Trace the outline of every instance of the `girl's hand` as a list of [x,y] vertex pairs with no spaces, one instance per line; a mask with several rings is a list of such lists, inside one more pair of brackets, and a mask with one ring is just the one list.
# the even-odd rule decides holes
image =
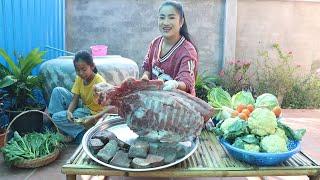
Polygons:
[[148,75],[147,74],[143,74],[143,77],[142,75],[141,80],[143,80],[148,81],[149,79]]
[[68,111],[67,112],[67,119],[72,122],[74,121],[74,118],[72,112]]
[[77,124],[82,125],[87,129],[88,129],[95,125],[96,121],[96,117],[93,115],[89,115],[91,116],[88,116],[76,119],[75,120],[74,122]]

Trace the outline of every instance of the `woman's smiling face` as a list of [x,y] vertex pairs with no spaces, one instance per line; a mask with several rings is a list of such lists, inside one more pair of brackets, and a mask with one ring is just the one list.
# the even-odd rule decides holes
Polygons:
[[173,6],[167,5],[165,6],[163,6],[159,11],[158,23],[159,29],[163,37],[167,38],[168,39],[174,38],[180,35],[180,27],[182,26],[183,22],[183,19],[182,21],[178,12]]

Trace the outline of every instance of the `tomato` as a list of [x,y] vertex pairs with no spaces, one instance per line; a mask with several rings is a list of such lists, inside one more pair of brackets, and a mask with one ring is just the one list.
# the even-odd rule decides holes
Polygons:
[[274,110],[272,110],[276,117],[279,117],[281,115],[282,109],[278,106],[277,106],[272,109]]
[[241,113],[243,109],[247,108],[244,106],[246,105],[240,104],[239,104],[236,109],[239,113]]
[[250,105],[247,105],[247,109],[251,112],[253,112],[254,108],[254,106],[252,104],[248,104]]
[[251,113],[248,109],[247,109],[243,109],[242,112],[243,113],[247,115],[248,118]]
[[234,111],[231,113],[231,117],[234,117],[238,116],[239,112],[235,110],[236,111]]
[[238,116],[239,118],[243,120],[247,120],[248,118],[248,116],[244,113],[240,113]]

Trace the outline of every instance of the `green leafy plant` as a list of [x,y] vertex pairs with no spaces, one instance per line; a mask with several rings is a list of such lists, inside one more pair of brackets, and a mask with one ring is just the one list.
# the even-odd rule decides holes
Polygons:
[[[4,88],[6,92],[4,95],[12,101],[10,109],[15,110],[20,110],[33,109],[29,106],[30,102],[27,100],[31,99],[35,100],[33,96],[32,91],[36,88],[42,88],[42,84],[43,78],[40,76],[32,75],[32,70],[38,65],[42,63],[42,58],[45,53],[44,51],[40,51],[37,48],[33,50],[25,57],[24,56],[15,54],[16,58],[19,60],[16,64],[4,50],[0,48],[0,54],[8,64],[8,68],[2,64],[0,64],[0,72],[2,79],[0,79],[0,88]],[[39,106],[36,103],[32,106]]]
[[210,90],[211,89],[215,87],[216,87],[216,81],[219,79],[215,76],[211,76],[203,74],[201,75],[197,75],[195,84],[196,96],[201,99],[207,102],[208,100],[207,95]]
[[63,137],[61,134],[48,131],[44,133],[40,133],[34,132],[26,135],[22,137],[20,135],[16,130],[13,137],[4,148],[0,149],[3,153],[4,157],[4,161],[8,164],[13,164],[18,162],[22,160],[33,159],[39,158],[47,155],[53,152],[56,148],[60,148],[62,147],[62,143]]
[[[320,86],[320,81],[319,77],[317,77],[315,72],[311,73],[302,72],[300,65],[295,65],[293,61],[293,52],[284,52],[281,48],[279,44],[273,44],[272,49],[274,51],[260,51],[259,54],[261,58],[256,61],[255,76],[255,93],[259,95],[263,93],[271,93],[277,96],[280,105],[284,108],[320,108],[320,94],[319,90]],[[275,56],[270,55],[273,52],[275,52]]]
[[305,109],[310,108],[320,108],[320,79],[315,73],[311,73],[306,75],[302,78],[295,81],[293,86],[292,89],[287,92],[284,97],[282,104],[283,107],[290,108],[296,108],[294,109],[301,108]]
[[272,53],[268,51],[260,51],[259,54],[260,58],[256,60],[255,81],[255,88],[256,94],[270,93],[276,95],[278,98],[279,104],[281,104],[286,93],[292,89],[295,82],[299,79],[301,79],[300,74],[300,66],[293,64],[293,56],[292,52],[285,52],[280,48],[279,44],[273,44],[272,49],[276,52],[274,57],[270,55]]

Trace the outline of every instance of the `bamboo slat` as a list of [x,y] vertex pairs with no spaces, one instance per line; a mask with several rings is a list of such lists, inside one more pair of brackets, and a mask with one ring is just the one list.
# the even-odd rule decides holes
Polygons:
[[[276,166],[270,167],[261,167],[253,166],[235,159],[227,153],[223,147],[222,147],[214,133],[207,130],[205,130],[201,133],[200,142],[198,147],[194,154],[184,161],[172,167],[157,171],[139,172],[125,172],[102,166],[89,158],[80,146],[72,156],[62,168],[62,172],[66,174],[81,174],[98,175],[119,176],[117,175],[126,176],[141,176],[164,177],[210,177],[243,176],[269,176],[273,175],[277,176],[282,175],[310,175],[315,176],[320,173],[320,166],[313,160],[304,153],[300,152],[296,154],[288,160]],[[210,129],[212,125],[208,124],[205,129]]]

